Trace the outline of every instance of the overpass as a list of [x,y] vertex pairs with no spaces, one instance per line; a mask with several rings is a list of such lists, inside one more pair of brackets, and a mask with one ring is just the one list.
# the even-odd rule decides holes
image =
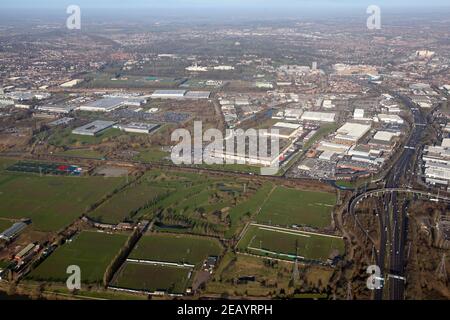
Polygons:
[[442,196],[438,194],[433,194],[429,192],[421,190],[417,190],[406,188],[384,188],[382,189],[377,189],[368,191],[357,196],[349,203],[349,213],[353,214],[356,206],[360,201],[374,195],[377,196],[383,195],[389,193],[408,193],[417,195],[430,198],[434,200],[440,200],[450,202],[450,197]]

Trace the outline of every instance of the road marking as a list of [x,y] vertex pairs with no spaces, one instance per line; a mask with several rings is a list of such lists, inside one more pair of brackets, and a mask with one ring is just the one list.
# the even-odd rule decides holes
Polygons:
[[276,230],[291,232],[297,233],[299,234],[314,235],[333,238],[339,239],[343,239],[343,237],[339,236],[332,235],[305,231],[291,229],[266,225],[255,223],[250,224],[253,226],[267,228],[271,229]]
[[312,236],[304,234],[295,232],[290,232],[286,231],[276,230],[264,227],[260,227],[257,229],[262,230],[269,231],[279,233],[289,234],[292,235],[305,237],[309,238]]
[[388,278],[390,278],[404,281],[405,282],[406,282],[406,278],[404,277],[392,274],[388,274]]

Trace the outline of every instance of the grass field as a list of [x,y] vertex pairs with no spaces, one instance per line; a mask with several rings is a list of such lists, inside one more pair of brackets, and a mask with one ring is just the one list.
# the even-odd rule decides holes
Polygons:
[[331,214],[336,202],[336,196],[330,193],[303,191],[282,187],[277,187],[266,201],[260,213],[257,217],[257,221],[260,223],[287,226],[297,225],[321,228],[329,226],[331,222]]
[[132,220],[134,215],[142,208],[149,204],[168,191],[167,189],[152,186],[150,182],[143,181],[135,186],[127,188],[114,196],[88,215],[100,222],[109,223],[118,223],[127,220]]
[[9,167],[17,162],[16,160],[7,158],[0,158],[0,171],[4,171],[5,170]]
[[291,260],[295,259],[296,251],[298,248],[297,255],[307,260],[313,260],[325,262],[336,249],[340,254],[344,254],[344,241],[340,238],[314,234],[308,234],[293,230],[291,231],[274,229],[270,227],[264,227],[251,225],[245,235],[238,244],[238,248],[243,251],[263,256],[274,257],[286,260]]
[[2,260],[0,260],[0,270],[1,270],[7,267],[11,264],[11,262]]
[[261,174],[261,168],[256,166],[247,165],[241,164],[217,164],[209,165],[205,164],[198,167],[207,169],[231,172],[247,173],[251,173],[257,175]]
[[249,217],[254,215],[260,208],[264,201],[268,196],[273,188],[272,183],[265,183],[254,195],[247,200],[239,204],[230,210],[231,226],[229,230],[225,235],[228,238],[232,237],[241,226],[242,228],[242,220],[246,215]]
[[[298,264],[299,271],[303,280],[295,283],[291,283],[294,264],[286,261],[269,261],[262,258],[229,252],[224,257],[220,266],[214,274],[214,281],[209,281],[205,290],[205,294],[213,294],[248,297],[253,297],[276,298],[282,289],[285,295],[292,297],[295,293],[295,289],[305,290],[306,284],[318,288],[327,286],[334,272],[332,268],[322,266]],[[255,281],[237,281],[244,276],[251,276],[255,277]],[[308,298],[305,293],[303,298]]]
[[[287,262],[278,262],[274,266],[269,266],[264,263],[264,259],[256,257],[236,254],[230,252],[226,254],[217,270],[214,274],[214,281],[209,281],[206,286],[206,293],[215,294],[221,294],[258,297],[269,297],[274,291],[276,287],[276,291],[283,289],[288,293],[289,287],[289,283],[292,276],[292,265]],[[256,281],[239,283],[237,280],[244,276],[254,276]]]
[[104,156],[104,154],[100,152],[94,150],[88,149],[73,149],[60,153],[56,154],[59,155],[67,157],[78,157],[94,159],[102,159]]
[[112,285],[117,287],[151,292],[160,291],[164,291],[173,294],[184,294],[190,280],[191,269],[168,266],[152,265],[138,264],[127,262],[121,269]]
[[68,277],[66,271],[68,266],[73,265],[80,266],[82,283],[101,283],[105,270],[127,240],[128,236],[119,234],[114,235],[102,233],[85,231],[80,234],[71,242],[65,244],[59,248],[30,274],[28,278],[38,281],[65,282]]
[[78,147],[86,145],[96,145],[101,143],[107,140],[126,134],[119,129],[108,129],[96,136],[87,136],[71,134],[73,129],[69,128],[65,128],[67,129],[58,130],[50,136],[48,141],[50,145],[54,145],[59,147],[76,146]]
[[8,220],[0,219],[0,232],[2,232],[7,229],[13,225],[13,222],[12,222]]
[[170,156],[170,153],[161,150],[157,148],[153,148],[155,149],[143,150],[135,157],[135,160],[144,162],[148,163],[157,162],[163,162],[165,158]]
[[219,179],[205,175],[201,175],[193,173],[165,172],[154,170],[147,173],[144,179],[149,181],[152,186],[170,190],[167,195],[151,206],[140,212],[137,216],[151,219],[158,215],[158,230],[163,231],[166,226],[168,232],[178,229],[170,227],[180,226],[192,233],[204,235],[223,236],[230,226],[230,219],[237,228],[241,217],[245,215],[248,204],[233,210],[236,205],[246,202],[256,194],[260,185],[247,180],[226,178]]
[[118,178],[88,177],[60,177],[46,176],[40,177],[35,175],[15,174],[0,174],[0,217],[17,219],[24,218],[31,218],[35,229],[42,231],[56,231],[68,225],[87,210],[89,206],[100,200],[106,195],[124,183],[124,179]]
[[142,237],[131,254],[129,258],[156,261],[178,263],[184,263],[196,265],[200,264],[209,256],[220,256],[223,249],[218,240],[185,235],[161,234],[153,234]]

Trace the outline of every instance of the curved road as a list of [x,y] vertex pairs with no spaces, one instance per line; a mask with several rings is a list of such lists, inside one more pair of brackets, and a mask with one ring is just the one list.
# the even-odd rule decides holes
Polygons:
[[[381,232],[380,237],[380,247],[376,255],[377,265],[381,268],[382,278],[386,273],[386,266],[390,275],[398,276],[400,278],[393,278],[389,277],[389,296],[391,300],[397,300],[404,299],[404,281],[400,279],[404,276],[405,264],[405,247],[407,236],[408,225],[406,212],[407,204],[403,203],[399,209],[397,198],[397,192],[410,192],[419,194],[423,191],[402,188],[400,182],[402,179],[405,183],[411,179],[416,152],[423,135],[423,129],[426,124],[426,119],[421,111],[408,97],[395,93],[389,93],[404,103],[412,112],[414,119],[413,127],[400,156],[388,172],[385,178],[385,189],[375,190],[356,195],[349,204],[348,212],[354,216],[359,226],[370,240],[375,243],[359,222],[355,215],[355,208],[358,202],[364,198],[372,194],[383,194],[384,212],[379,215]],[[384,292],[384,288],[375,291],[374,299],[379,300],[383,299]],[[423,194],[428,196],[428,192]]]

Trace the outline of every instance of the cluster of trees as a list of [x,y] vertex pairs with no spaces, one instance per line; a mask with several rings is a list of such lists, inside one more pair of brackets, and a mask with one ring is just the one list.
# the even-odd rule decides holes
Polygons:
[[113,197],[115,195],[129,187],[135,186],[137,182],[139,179],[143,174],[144,173],[140,172],[139,175],[131,179],[129,182],[122,185],[113,190],[112,192],[106,195],[101,199],[95,203],[90,205],[86,208],[85,213],[86,214],[93,211],[97,208],[102,204]]
[[107,268],[104,274],[103,281],[103,286],[107,287],[114,275],[125,261],[133,249],[136,244],[139,240],[142,234],[140,229],[136,228],[133,232],[128,239],[126,243],[115,257]]
[[219,237],[223,236],[224,232],[226,231],[226,227],[218,224],[214,224],[176,213],[170,210],[166,210],[164,213],[159,216],[159,220],[164,224],[169,225],[177,225],[183,227],[188,227],[191,233],[196,234],[206,235],[215,237]]

